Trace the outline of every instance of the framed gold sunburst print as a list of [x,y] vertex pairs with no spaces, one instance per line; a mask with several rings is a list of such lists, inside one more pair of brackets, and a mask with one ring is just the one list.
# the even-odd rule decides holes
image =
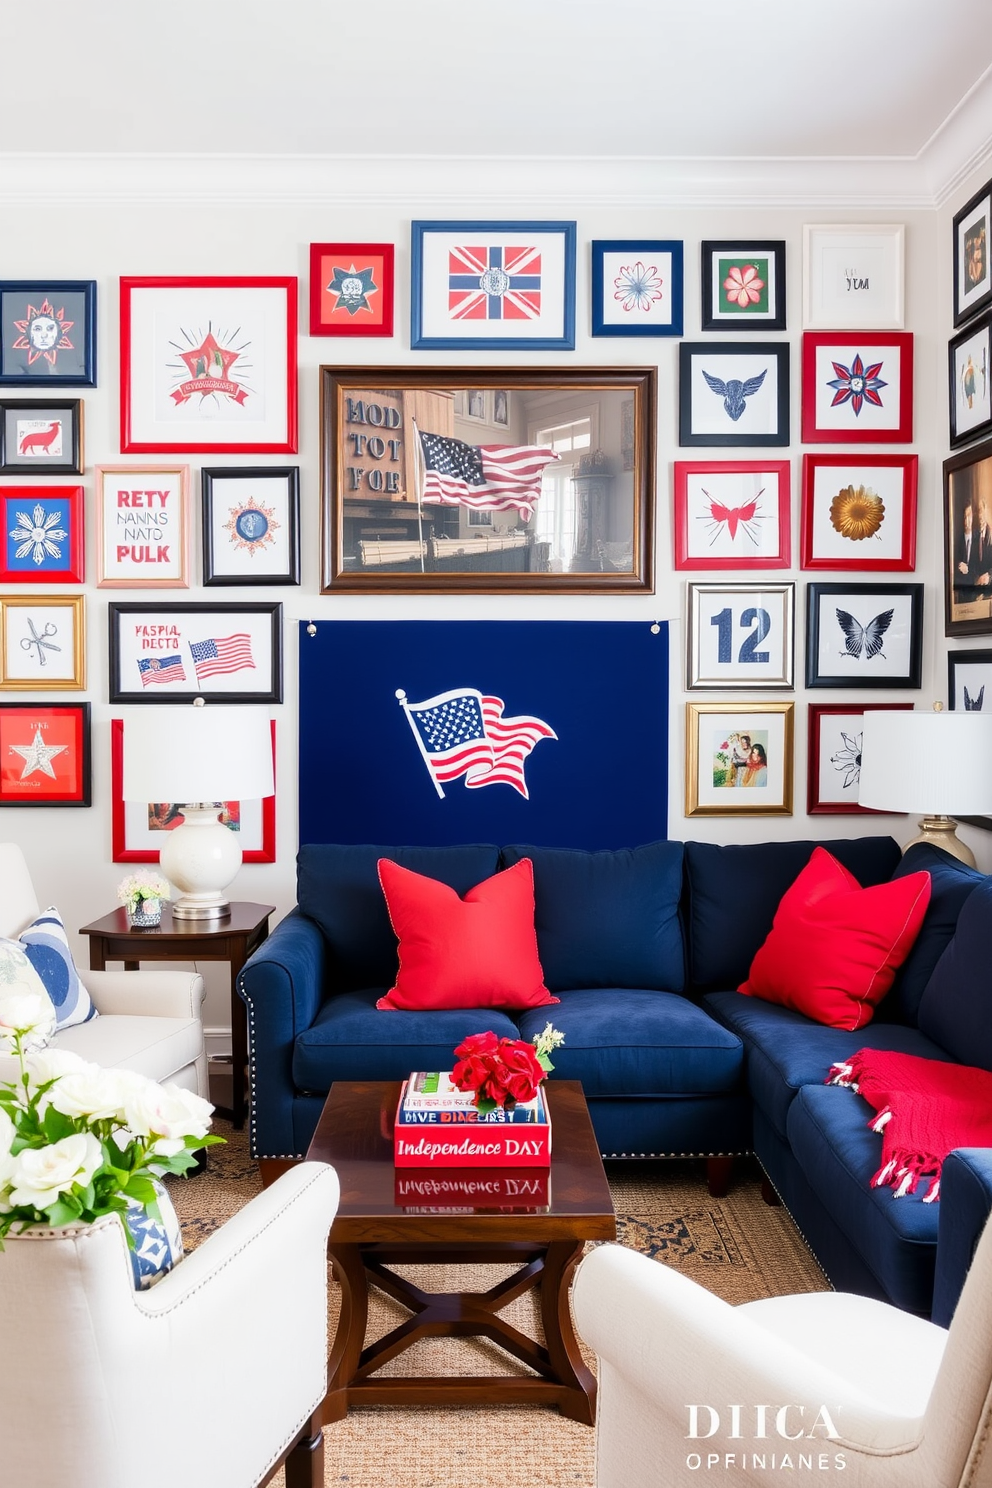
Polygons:
[[804,454],[802,474],[801,564],[804,569],[852,571],[912,571],[915,567],[918,456],[912,455]]

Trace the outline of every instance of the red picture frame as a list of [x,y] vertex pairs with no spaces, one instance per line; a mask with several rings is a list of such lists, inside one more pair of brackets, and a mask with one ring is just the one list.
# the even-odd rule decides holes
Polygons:
[[81,584],[84,580],[84,488],[80,486],[31,486],[0,486],[0,515],[3,538],[0,548],[0,583],[17,585],[62,583]]
[[[136,835],[148,835],[134,832],[132,816],[127,807],[134,805],[123,800],[124,735],[124,720],[111,719],[112,827],[112,862],[159,862],[159,851],[145,842],[135,840]],[[260,810],[260,846],[243,849],[243,862],[248,863],[272,863],[276,861],[275,822],[275,794],[262,800]],[[168,830],[182,821],[168,810],[158,812],[155,830]],[[271,730],[274,770],[276,755],[276,723],[272,719]],[[241,804],[237,802],[224,802],[224,806],[231,812]],[[170,803],[154,803],[160,806],[170,807]]]
[[869,330],[841,332],[804,332],[802,340],[802,439],[804,443],[909,443],[913,436],[913,333]]
[[[823,799],[821,792],[821,771],[823,722],[825,718],[842,716],[859,717],[867,711],[892,710],[913,711],[913,702],[883,703],[873,701],[861,703],[808,704],[808,717],[807,814],[859,815],[900,814],[906,813],[883,813],[871,808],[862,806],[855,800],[848,801]],[[856,768],[860,774],[860,757],[855,740],[852,748],[839,750],[836,769],[839,780],[839,788],[843,788],[844,776]],[[848,760],[839,757],[846,752],[853,757]]]
[[[674,569],[695,571],[772,570],[791,566],[791,461],[757,460],[751,461],[675,461],[673,479],[674,521]],[[773,481],[777,490],[768,490]]]
[[915,570],[917,510],[918,455],[838,453],[808,454],[803,455],[801,520],[800,524],[801,568],[811,570],[894,572]]
[[310,247],[309,303],[311,336],[391,337],[393,332],[394,296],[394,245],[390,243],[312,243]]
[[6,703],[0,704],[0,807],[89,807],[91,802],[90,703],[54,704],[28,702]]

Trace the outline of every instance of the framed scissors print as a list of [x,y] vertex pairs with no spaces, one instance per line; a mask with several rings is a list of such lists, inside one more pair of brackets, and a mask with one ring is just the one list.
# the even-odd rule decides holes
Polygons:
[[0,691],[31,691],[82,690],[85,686],[85,613],[83,596],[0,594]]

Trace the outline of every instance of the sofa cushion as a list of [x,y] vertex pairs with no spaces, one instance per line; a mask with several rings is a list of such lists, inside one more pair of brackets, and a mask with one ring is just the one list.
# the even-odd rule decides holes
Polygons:
[[407,868],[439,880],[461,894],[497,871],[499,863],[498,847],[486,845],[463,845],[443,847],[394,847],[371,845],[303,844],[298,855],[298,902],[302,913],[318,924],[332,951],[332,971],[335,987],[354,989],[375,986],[385,989],[394,983],[398,966],[396,943],[378,877],[377,862],[385,856]]
[[986,878],[967,898],[961,910],[955,933],[940,957],[920,1001],[918,1019],[920,1029],[961,1063],[992,1070],[992,973],[989,956],[992,915],[992,878]]
[[[551,1021],[565,1036],[565,1043],[552,1054],[556,1078],[581,1080],[586,1098],[703,1095],[732,1092],[742,1086],[743,1052],[740,1040],[687,998],[669,992],[625,988],[564,990]],[[533,1008],[517,1015],[521,1038],[532,1040],[548,1022],[547,1012]]]
[[171,1081],[176,1074],[195,1062],[203,1052],[203,1031],[199,1018],[181,1018],[110,1014],[59,1031],[54,1047],[75,1053],[86,1060],[107,1068],[121,1068],[133,1071],[158,1081]]
[[[766,938],[780,900],[810,858],[817,843],[809,841],[725,845],[691,842],[684,844],[688,895],[687,922],[690,985],[699,992],[739,986],[747,975],[755,953]],[[865,886],[887,882],[899,862],[900,850],[893,838],[875,837],[840,839],[822,844]]]
[[630,849],[596,852],[514,845],[503,848],[502,859],[508,866],[527,856],[534,863],[537,943],[547,987],[556,992],[567,989],[638,987],[681,992],[685,984],[683,937],[679,917],[683,853],[682,843],[661,841]]
[[903,856],[893,875],[894,880],[924,869],[931,877],[931,896],[920,932],[902,967],[898,970],[891,990],[880,1004],[876,1016],[916,1024],[920,1001],[937,962],[954,933],[964,902],[978,885],[986,881],[984,874],[929,843],[923,842],[911,846]]

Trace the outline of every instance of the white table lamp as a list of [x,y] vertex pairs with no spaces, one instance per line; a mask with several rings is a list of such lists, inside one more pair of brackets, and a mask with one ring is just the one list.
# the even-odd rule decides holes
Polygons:
[[264,709],[238,706],[195,704],[182,707],[149,707],[129,711],[125,724],[123,799],[145,803],[165,801],[181,806],[184,823],[164,834],[159,863],[164,874],[181,893],[171,904],[174,918],[219,918],[231,912],[225,891],[241,867],[242,851],[237,834],[220,822],[218,803],[229,800],[260,800],[274,793],[270,718]]

